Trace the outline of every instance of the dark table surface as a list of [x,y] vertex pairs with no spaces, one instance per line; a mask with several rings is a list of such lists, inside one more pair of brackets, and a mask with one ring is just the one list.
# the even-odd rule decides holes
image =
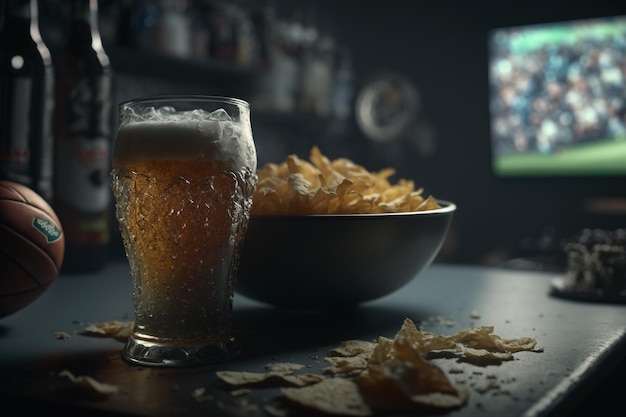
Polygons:
[[[101,272],[87,275],[61,275],[41,297],[22,311],[0,320],[0,415],[8,415],[7,410],[19,410],[26,415],[112,415],[179,416],[227,414],[238,415],[265,415],[251,404],[262,405],[279,393],[274,389],[256,390],[242,398],[233,396],[221,387],[215,374],[216,370],[264,371],[264,365],[273,362],[295,362],[305,364],[309,373],[322,373],[327,364],[323,359],[331,348],[348,339],[372,340],[380,336],[393,337],[406,317],[427,330],[439,334],[451,334],[471,326],[494,325],[494,333],[507,338],[529,336],[536,339],[543,352],[518,352],[513,361],[484,366],[468,363],[453,363],[463,371],[450,376],[452,380],[467,387],[470,394],[468,405],[444,415],[457,416],[546,416],[569,415],[602,378],[626,357],[626,305],[591,303],[554,298],[549,293],[551,281],[559,274],[452,265],[434,264],[403,289],[385,297],[350,310],[325,313],[281,311],[237,295],[234,304],[234,327],[243,352],[235,359],[218,365],[194,369],[160,369],[135,367],[124,362],[119,355],[124,343],[111,338],[90,337],[80,334],[88,324],[111,320],[132,320],[132,306],[129,272],[125,262],[114,262]],[[68,379],[58,375],[64,369],[78,375],[88,375],[101,382],[117,385],[120,391],[107,398],[93,398],[68,387]],[[190,394],[198,388],[204,388],[208,401],[195,401]],[[497,388],[481,390],[489,380],[497,380]],[[55,332],[64,332],[72,336],[65,340],[55,338]]]

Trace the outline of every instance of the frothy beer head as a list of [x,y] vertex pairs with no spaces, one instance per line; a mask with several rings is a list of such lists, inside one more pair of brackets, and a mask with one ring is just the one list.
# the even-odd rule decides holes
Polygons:
[[211,112],[200,110],[178,111],[171,107],[147,108],[139,113],[128,107],[122,110],[122,122],[117,134],[113,155],[113,169],[134,162],[144,160],[175,159],[186,159],[219,162],[236,171],[247,168],[255,173],[257,160],[256,151],[251,134],[249,114],[247,107],[240,112],[239,120],[234,121],[224,108]]

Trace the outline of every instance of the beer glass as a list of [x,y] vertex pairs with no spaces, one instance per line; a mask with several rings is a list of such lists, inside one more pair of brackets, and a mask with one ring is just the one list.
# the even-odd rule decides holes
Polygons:
[[233,289],[239,258],[240,245],[246,231],[256,182],[257,157],[251,129],[249,105],[244,101],[232,98],[204,96],[163,96],[138,99],[120,104],[120,122],[113,149],[112,166],[112,187],[116,205],[116,213],[132,277],[135,320],[133,332],[123,351],[123,358],[132,363],[156,366],[186,366],[213,363],[229,359],[237,353],[237,346],[231,331]]

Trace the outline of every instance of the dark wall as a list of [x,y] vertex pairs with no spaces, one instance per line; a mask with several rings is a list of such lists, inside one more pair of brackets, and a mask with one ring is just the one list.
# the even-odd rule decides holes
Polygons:
[[382,144],[371,142],[357,131],[353,131],[348,145],[327,143],[325,149],[332,157],[334,152],[345,152],[374,168],[396,166],[399,175],[412,178],[435,196],[453,201],[459,205],[448,248],[442,255],[453,261],[477,263],[493,263],[512,256],[528,255],[551,243],[546,240],[566,237],[584,227],[616,228],[626,226],[626,215],[623,209],[611,214],[597,214],[586,211],[583,206],[590,198],[609,197],[622,200],[626,195],[626,178],[530,179],[498,179],[491,173],[487,86],[487,30],[496,27],[620,14],[626,14],[625,3],[599,1],[584,5],[567,3],[533,6],[527,2],[517,4],[501,3],[496,6],[461,6],[453,2],[381,1],[321,1],[313,2],[334,31],[339,41],[348,44],[352,50],[358,77],[363,81],[373,72],[386,69],[406,74],[419,90],[422,106],[419,118],[434,134],[434,152],[423,152],[414,140],[399,140]]

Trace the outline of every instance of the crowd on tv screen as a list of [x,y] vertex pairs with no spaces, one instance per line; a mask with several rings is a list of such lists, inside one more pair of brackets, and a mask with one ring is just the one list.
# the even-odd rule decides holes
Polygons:
[[626,28],[622,36],[607,36],[591,38],[580,37],[577,42],[558,43],[553,41],[527,53],[513,53],[510,47],[514,32],[502,32],[494,38],[490,66],[490,105],[492,124],[492,141],[498,155],[531,151],[546,153],[556,152],[577,144],[609,140],[626,140]]

